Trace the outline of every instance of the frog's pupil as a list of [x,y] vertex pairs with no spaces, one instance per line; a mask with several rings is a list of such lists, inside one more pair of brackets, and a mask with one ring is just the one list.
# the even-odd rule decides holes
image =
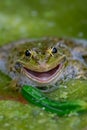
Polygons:
[[25,54],[26,56],[30,56],[31,54],[28,49],[27,51],[26,49]]
[[55,47],[52,49],[52,53],[57,53],[57,49]]

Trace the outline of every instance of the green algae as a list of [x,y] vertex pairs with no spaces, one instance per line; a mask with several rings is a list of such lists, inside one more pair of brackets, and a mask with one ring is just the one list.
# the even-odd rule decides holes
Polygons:
[[49,97],[56,99],[54,100],[60,100],[58,99],[63,100],[72,100],[81,99],[87,101],[87,80],[77,79],[70,79],[69,81],[65,82],[64,82],[59,86],[59,90],[58,88],[54,93],[50,94],[52,95],[48,94]]
[[78,116],[76,113],[73,116],[72,114],[66,117],[59,118],[56,114],[52,114],[48,112],[45,112],[44,109],[41,109],[37,107],[30,104],[28,105],[21,104],[17,102],[9,101],[0,101],[0,129],[2,130],[6,129],[7,130],[24,130],[28,129],[31,130],[53,130],[54,127],[55,129],[55,130],[59,129],[60,130],[64,130],[62,129],[68,130],[66,129],[75,130],[81,130],[87,126],[87,120],[86,114],[83,114]]
[[[65,129],[66,130],[68,129],[73,130],[82,130],[83,128],[86,129],[87,123],[87,113],[84,112],[84,113],[79,114],[75,112],[76,113],[71,113],[68,115],[63,117],[59,117],[58,115],[50,113],[51,112],[47,112],[44,110],[44,106],[43,108],[40,108],[30,103],[28,104],[23,104],[16,101],[12,101],[9,100],[5,101],[0,101],[0,129],[3,130],[5,129],[10,130],[10,129],[15,130],[15,129],[24,130],[28,129],[31,130],[31,129],[34,130],[53,130],[53,128],[61,130]],[[87,81],[83,80],[71,80],[64,83],[61,85],[60,85],[58,90],[52,93],[46,95],[49,97],[50,97],[55,100],[59,100],[61,101],[68,100],[66,101],[75,100],[82,100],[87,101]],[[9,96],[14,94],[14,95],[18,96],[19,95],[15,93],[8,88],[9,89],[4,89],[4,87],[2,91],[1,86],[0,87],[0,93],[4,94],[4,96],[9,95]],[[62,98],[62,95],[64,91],[67,93],[67,98],[63,96]],[[4,77],[6,76],[7,77],[5,74]],[[8,79],[9,81],[11,80],[9,79]]]

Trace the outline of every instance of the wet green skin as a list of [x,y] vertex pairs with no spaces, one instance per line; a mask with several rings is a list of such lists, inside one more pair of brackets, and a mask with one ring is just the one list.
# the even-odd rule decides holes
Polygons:
[[[61,39],[55,38],[40,38],[42,39],[29,40],[31,39],[22,40],[5,46],[1,48],[0,47],[1,53],[1,54],[5,56],[1,56],[1,60],[5,59],[4,60],[6,63],[5,67],[6,67],[5,73],[9,74],[10,77],[14,79],[21,80],[25,80],[25,78],[29,79],[29,82],[25,81],[22,83],[18,83],[21,84],[27,83],[33,84],[37,86],[41,86],[52,85],[61,80],[64,79],[64,76],[69,78],[69,74],[71,73],[71,79],[72,77],[79,78],[86,78],[87,68],[86,64],[85,59],[83,59],[83,55],[87,54],[87,48],[82,46],[83,45],[77,45],[74,41]],[[50,80],[49,79],[45,81],[36,80],[34,77],[29,76],[27,71],[23,68],[25,68],[34,72],[41,75],[43,72],[48,73],[48,71],[52,70],[53,69],[60,64],[62,64],[62,67],[60,67],[58,72],[54,75],[52,76]],[[30,56],[26,56],[25,54],[26,50],[29,50],[30,54]],[[55,47],[57,50],[57,52],[56,53],[52,53],[52,49]],[[81,55],[81,58],[78,57],[78,54]],[[77,54],[75,56],[73,53],[73,52]],[[76,71],[74,73],[76,74],[73,74],[73,71]],[[83,64],[81,61],[83,60]],[[50,75],[52,75],[51,73],[50,71]],[[31,79],[32,81],[32,82],[30,81]],[[3,71],[1,68],[0,69]],[[61,79],[60,77],[61,74]],[[71,71],[70,69],[71,67]],[[19,80],[18,82],[20,82]],[[72,69],[73,67],[73,70]]]

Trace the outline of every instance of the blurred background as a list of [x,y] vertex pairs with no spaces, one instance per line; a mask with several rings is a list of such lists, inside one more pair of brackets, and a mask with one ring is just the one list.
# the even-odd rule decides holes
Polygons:
[[25,38],[48,36],[68,37],[73,37],[77,38],[86,39],[87,37],[87,0],[65,0],[67,1],[61,0],[18,0],[13,0],[15,1],[9,0],[0,0],[0,45],[6,43],[11,42],[9,41],[14,41],[18,39]]

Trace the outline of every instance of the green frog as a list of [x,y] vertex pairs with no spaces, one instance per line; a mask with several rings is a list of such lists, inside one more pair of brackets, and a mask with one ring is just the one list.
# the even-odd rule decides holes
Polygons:
[[82,78],[87,79],[87,54],[87,43],[86,41],[74,40],[59,38],[54,37],[54,38],[48,37],[50,38],[45,37],[44,38],[36,39],[30,39],[20,40],[0,47],[0,70],[10,76],[13,80],[14,82],[12,83],[17,85],[15,86],[22,86],[25,84],[34,86],[39,88],[41,91],[46,92],[50,92],[57,89],[60,83],[64,81],[68,80],[71,78]]

